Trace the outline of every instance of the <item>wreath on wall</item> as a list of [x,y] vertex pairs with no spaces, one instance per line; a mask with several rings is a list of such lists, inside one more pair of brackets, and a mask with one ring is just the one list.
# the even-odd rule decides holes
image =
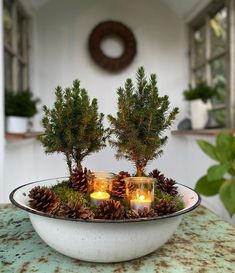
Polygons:
[[[106,21],[98,24],[92,31],[89,37],[89,49],[91,56],[96,63],[105,69],[112,72],[116,72],[121,70],[128,66],[133,60],[136,54],[136,40],[132,31],[126,26],[122,23],[115,21]],[[112,37],[116,37],[120,39],[124,45],[124,49],[120,57],[111,57],[106,55],[101,48],[101,44],[102,40]]]

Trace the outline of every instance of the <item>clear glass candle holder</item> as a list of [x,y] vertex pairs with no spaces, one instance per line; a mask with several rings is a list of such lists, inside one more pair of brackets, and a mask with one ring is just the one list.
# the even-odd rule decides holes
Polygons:
[[142,210],[145,208],[150,211],[150,209],[154,200],[154,183],[155,179],[154,178],[146,177],[129,177],[125,179],[126,183],[126,194],[129,201],[130,207],[130,209],[137,210],[135,211]]
[[102,172],[95,172],[91,174],[93,175],[92,182],[92,187],[93,191],[90,195],[91,200],[94,205],[98,206],[102,201],[106,201],[110,199],[110,193],[112,189],[112,183],[114,176],[112,173]]

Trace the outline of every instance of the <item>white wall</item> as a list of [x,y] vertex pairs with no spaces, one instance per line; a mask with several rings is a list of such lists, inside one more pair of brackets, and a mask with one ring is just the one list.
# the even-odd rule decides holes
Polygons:
[[[52,105],[54,98],[54,89],[57,85],[70,86],[75,78],[79,78],[83,86],[87,88],[91,97],[97,97],[99,101],[99,107],[105,114],[114,113],[116,108],[116,88],[123,84],[127,77],[133,77],[138,66],[144,65],[147,73],[154,72],[158,74],[158,84],[161,94],[168,94],[173,105],[181,107],[179,119],[185,116],[187,109],[182,99],[182,91],[188,84],[187,34],[186,27],[182,19],[178,17],[161,1],[149,0],[145,1],[139,0],[101,0],[97,1],[93,0],[84,1],[72,0],[52,0],[37,10],[33,16],[32,68],[31,74],[32,90],[42,99],[42,103]],[[119,20],[128,25],[133,31],[136,37],[138,45],[138,53],[133,63],[121,73],[111,74],[103,70],[93,63],[89,56],[87,48],[87,39],[92,28],[101,21],[110,19]],[[34,140],[23,141],[25,142],[7,144],[7,150],[5,164],[6,175],[5,180],[5,199],[12,188],[32,180],[67,175],[66,165],[62,157],[57,155],[45,156],[39,143]],[[169,141],[163,156],[151,164],[148,169],[158,168],[181,183],[194,186],[196,181],[205,171],[210,162],[200,151],[196,145],[193,137],[188,138],[169,135]],[[113,150],[107,148],[102,151],[87,158],[83,164],[94,170],[104,170],[116,172],[122,170],[134,171],[132,165],[126,161],[116,161]],[[222,214],[220,205],[212,207]],[[40,116],[36,120],[39,125]],[[41,128],[37,124],[37,129]]]
[[[181,92],[188,80],[187,69],[187,52],[185,38],[185,30],[183,22],[169,9],[158,1],[127,1],[123,0],[117,1],[104,0],[100,1],[78,1],[70,0],[68,5],[66,1],[61,0],[57,1],[51,1],[37,12],[35,28],[35,73],[34,90],[40,94],[44,103],[51,104],[54,98],[54,87],[58,84],[65,86],[71,85],[73,79],[79,78],[84,86],[89,90],[90,96],[98,98],[100,109],[106,114],[113,113],[115,109],[116,97],[116,88],[123,84],[124,80],[130,76],[134,77],[135,70],[142,64],[146,67],[147,72],[156,72],[159,79],[159,86],[161,94],[168,94],[175,105],[184,109],[182,99]],[[87,49],[87,39],[92,28],[99,22],[107,19],[120,20],[126,24],[134,31],[138,45],[138,53],[134,62],[123,72],[116,74],[111,74],[96,66],[90,58]],[[126,168],[132,171],[132,166],[125,161],[116,162],[113,155],[114,151],[107,149],[87,159],[87,164],[93,169],[106,169],[116,171]],[[174,174],[180,176],[181,171],[172,164]],[[168,150],[171,154],[171,148],[182,141],[176,139],[173,145],[169,145]]]
[[3,104],[4,106],[3,99],[4,90],[3,75],[4,68],[3,55],[3,37],[2,28],[3,30],[2,24],[3,20],[2,13],[3,2],[4,1],[0,0],[0,20],[1,24],[0,31],[0,43],[1,47],[0,52],[0,65],[1,63],[0,70],[0,204],[3,200],[4,195],[3,192],[3,176],[4,148],[4,109]]

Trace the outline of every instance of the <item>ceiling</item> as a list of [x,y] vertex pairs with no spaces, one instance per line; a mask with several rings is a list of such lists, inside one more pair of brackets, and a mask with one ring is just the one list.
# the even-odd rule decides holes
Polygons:
[[180,17],[186,19],[190,17],[201,9],[208,4],[211,0],[163,0],[161,1],[165,4]]
[[[180,17],[186,19],[197,10],[199,10],[204,6],[208,4],[211,0],[154,0],[156,1],[160,1],[166,5],[174,12]],[[31,3],[31,7],[34,9],[38,9],[51,0],[28,0]],[[23,1],[27,1],[27,0],[23,0]]]

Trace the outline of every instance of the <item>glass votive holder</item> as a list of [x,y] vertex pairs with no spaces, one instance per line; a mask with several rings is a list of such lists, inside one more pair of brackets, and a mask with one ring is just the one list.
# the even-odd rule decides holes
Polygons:
[[112,187],[112,183],[114,176],[112,173],[102,172],[95,172],[93,173],[92,174],[93,178],[92,179],[92,187],[93,191],[90,195],[90,198],[93,204],[97,206],[103,201],[106,201],[110,199],[110,194]]
[[142,210],[145,208],[150,211],[152,203],[154,199],[154,178],[146,177],[129,177],[125,179],[126,183],[126,191],[127,199],[129,200],[130,208],[131,209],[136,210],[134,211]]

